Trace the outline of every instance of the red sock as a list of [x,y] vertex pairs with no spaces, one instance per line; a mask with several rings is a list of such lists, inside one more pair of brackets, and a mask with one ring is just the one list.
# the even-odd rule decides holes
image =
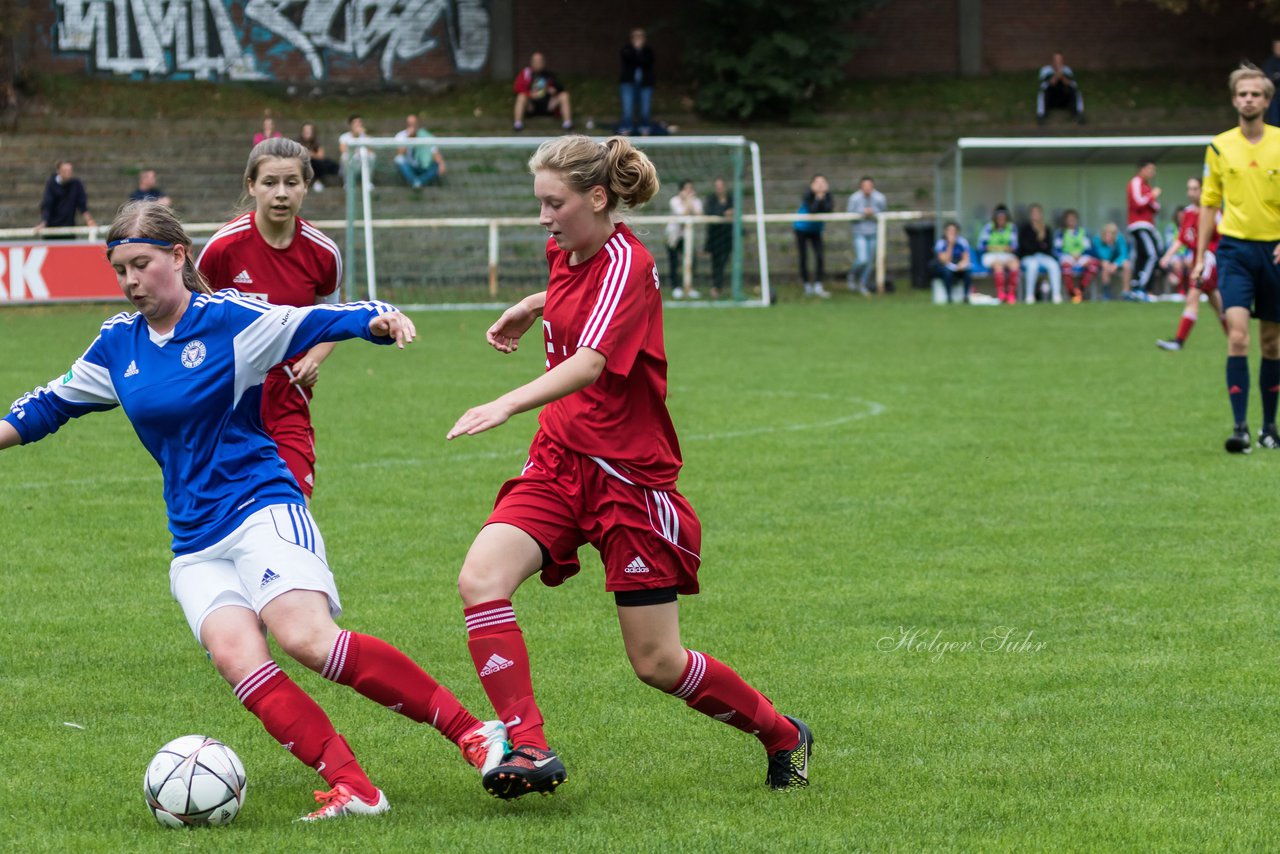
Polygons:
[[510,601],[503,599],[463,608],[469,636],[468,647],[482,684],[496,712],[506,725],[512,746],[528,745],[548,750],[543,728],[543,719],[534,699],[528,653]]
[[360,694],[419,723],[429,723],[456,744],[464,736],[481,724],[454,696],[400,650],[376,637],[343,630],[338,634],[321,674],[324,678],[351,687]]
[[992,271],[992,277],[995,284],[997,300],[1001,302],[1005,302],[1005,275],[1003,269],[998,268]]
[[1088,289],[1094,271],[1091,267],[1087,266],[1082,269],[1079,287],[1082,293]]
[[1196,322],[1197,316],[1189,312],[1184,312],[1181,318],[1176,336],[1176,340],[1180,343],[1184,343],[1191,332],[1193,327]]
[[794,748],[799,741],[799,732],[793,724],[776,711],[768,698],[745,682],[735,671],[708,655],[687,649],[688,661],[677,687],[669,693],[683,700],[693,709],[757,737],[769,753]]
[[1016,303],[1018,299],[1019,274],[1016,268],[1008,271],[1008,295],[1010,303]]
[[331,788],[341,783],[362,800],[371,803],[377,798],[377,790],[358,763],[345,739],[336,732],[323,709],[288,677],[274,662],[269,660],[235,686],[235,694],[248,710],[261,720],[267,732],[303,763],[314,768]]

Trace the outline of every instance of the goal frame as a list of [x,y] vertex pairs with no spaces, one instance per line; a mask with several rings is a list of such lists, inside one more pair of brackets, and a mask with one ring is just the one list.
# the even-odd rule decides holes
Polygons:
[[[372,159],[365,154],[382,150],[426,146],[448,149],[520,149],[532,153],[542,142],[559,137],[520,136],[516,137],[460,137],[430,136],[405,139],[390,137],[365,137],[352,140],[344,175],[346,191],[346,216],[345,267],[351,272],[357,269],[356,230],[362,230],[366,297],[377,299],[377,268],[373,237],[375,228],[416,228],[487,227],[488,233],[489,294],[496,299],[498,288],[501,228],[516,226],[537,226],[537,217],[426,217],[374,220]],[[760,146],[740,135],[680,136],[629,138],[637,148],[712,147],[730,149],[733,160],[733,205],[734,215],[731,286],[734,304],[770,306],[770,291]],[[748,218],[755,222],[761,293],[759,300],[745,299],[742,287],[743,261],[743,224]],[[676,220],[684,226],[686,246],[694,246],[693,235],[695,225],[724,222],[722,217],[628,214],[625,220],[640,224],[665,224]],[[755,216],[743,217],[744,186],[743,173],[749,156]],[[498,303],[460,305],[420,305],[411,308],[485,308]],[[684,252],[684,281],[691,281],[694,252]],[[605,137],[591,137],[595,142],[603,142]]]

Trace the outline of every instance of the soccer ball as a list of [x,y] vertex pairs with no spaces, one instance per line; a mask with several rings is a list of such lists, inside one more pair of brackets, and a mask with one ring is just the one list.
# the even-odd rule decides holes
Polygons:
[[148,807],[160,824],[169,827],[228,824],[236,817],[244,801],[246,778],[242,763],[231,749],[217,740],[200,735],[188,735],[173,740],[163,746],[151,761],[144,776],[144,791]]

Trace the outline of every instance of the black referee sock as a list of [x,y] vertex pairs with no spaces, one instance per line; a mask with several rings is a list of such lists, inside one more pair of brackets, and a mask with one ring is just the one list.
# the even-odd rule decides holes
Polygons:
[[1275,425],[1277,409],[1277,402],[1280,397],[1280,360],[1262,358],[1260,367],[1259,378],[1264,425]]
[[1248,370],[1248,356],[1229,356],[1226,361],[1226,380],[1235,424],[1244,424],[1247,420],[1247,410],[1250,380]]

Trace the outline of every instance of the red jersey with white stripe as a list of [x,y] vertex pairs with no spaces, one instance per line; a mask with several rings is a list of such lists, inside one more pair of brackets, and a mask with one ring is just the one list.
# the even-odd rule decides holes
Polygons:
[[294,237],[287,248],[276,248],[267,243],[255,226],[256,211],[235,218],[215,233],[198,256],[197,265],[214,290],[234,288],[245,294],[278,305],[303,307],[316,304],[317,298],[333,294],[340,285],[343,274],[341,252],[333,241],[308,222],[298,216]]
[[[1197,246],[1199,219],[1199,205],[1188,205],[1181,211],[1179,223],[1178,241],[1194,253]],[[1205,251],[1216,252],[1220,237],[1217,231],[1216,219],[1220,216],[1220,212],[1215,218],[1213,229]]]
[[1132,225],[1139,222],[1154,224],[1155,215],[1160,209],[1160,205],[1153,193],[1152,188],[1140,175],[1135,175],[1128,184],[1127,192],[1128,198],[1128,224]]
[[666,406],[667,366],[663,334],[661,293],[652,256],[626,226],[620,223],[602,249],[580,265],[569,265],[570,252],[559,249],[550,238],[546,247],[550,270],[543,320],[548,371],[573,355],[581,346],[595,350],[607,358],[603,372],[592,385],[544,406],[539,418],[541,429],[552,439],[571,450],[592,457],[608,472],[652,489],[673,490],[682,461],[677,437]]

